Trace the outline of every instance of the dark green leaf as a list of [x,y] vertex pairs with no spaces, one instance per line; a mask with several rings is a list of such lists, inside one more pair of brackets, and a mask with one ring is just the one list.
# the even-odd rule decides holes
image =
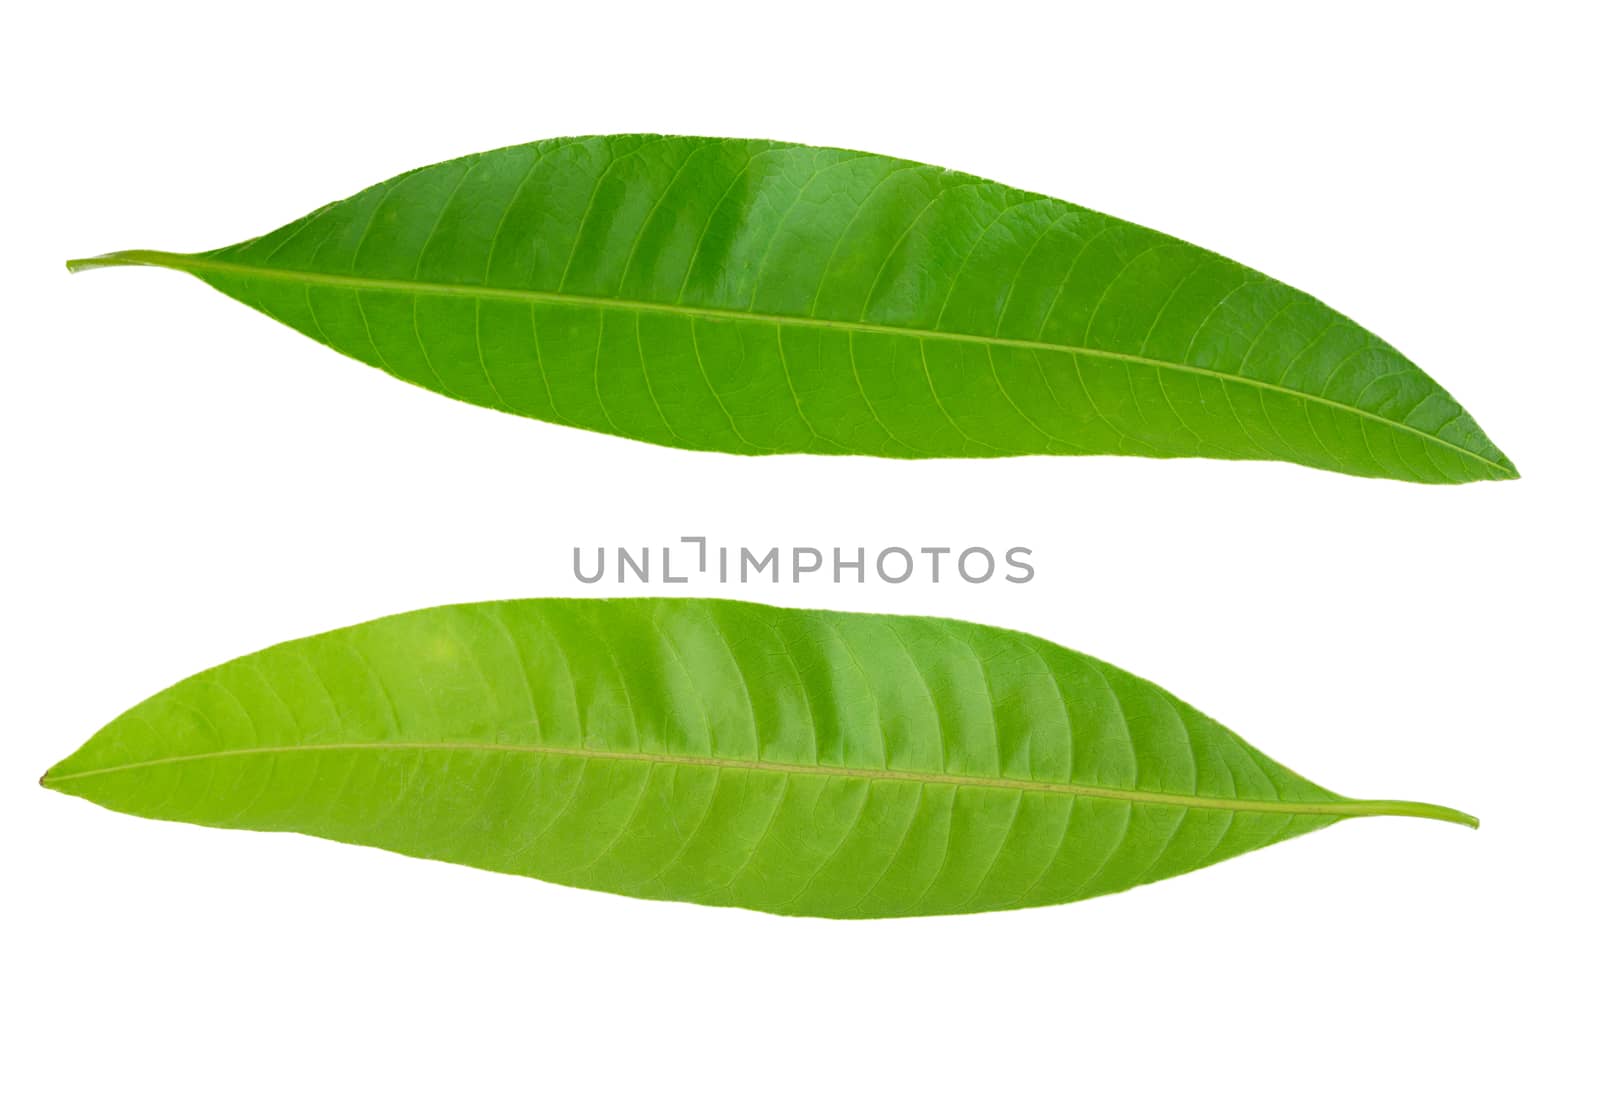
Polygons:
[[182,270],[343,353],[446,395],[525,416],[677,447],[747,454],[799,452],[920,458],[1049,454],[1117,454],[1287,460],[1325,469],[1430,483],[1515,478],[1515,469],[1453,398],[1389,345],[1309,296],[1188,243],[1064,202],[923,164],[861,153],[758,141],[627,135],[546,141],[458,159],[401,175],[256,239],[196,256],[133,250],[68,265],[150,264]]

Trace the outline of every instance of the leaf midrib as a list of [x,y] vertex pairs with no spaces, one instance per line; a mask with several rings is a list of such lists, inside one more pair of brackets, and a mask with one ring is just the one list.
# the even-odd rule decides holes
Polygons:
[[1410,801],[1338,799],[1325,802],[1267,801],[1213,797],[1012,778],[781,762],[564,747],[540,744],[495,744],[460,742],[374,742],[261,746],[150,759],[59,775],[47,775],[40,781],[47,786],[94,777],[180,763],[297,752],[387,750],[420,750],[492,751],[591,760],[728,769],[786,774],[1008,790],[1223,811],[1347,817],[1392,815],[1426,817],[1477,826],[1476,818],[1445,807]]
[[208,272],[357,289],[568,305],[819,329],[834,329],[934,341],[974,343],[1127,362],[1240,385],[1312,403],[1378,423],[1468,457],[1505,476],[1513,476],[1514,470],[1445,438],[1352,405],[1274,383],[1179,362],[1064,343],[987,336],[932,329],[761,312],[711,308],[620,298],[459,283],[381,278],[243,264],[159,251],[132,250],[67,263],[71,269],[121,264],[152,265],[196,274]]

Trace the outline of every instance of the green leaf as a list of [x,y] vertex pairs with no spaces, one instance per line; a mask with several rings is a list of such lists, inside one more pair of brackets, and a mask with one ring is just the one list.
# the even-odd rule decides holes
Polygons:
[[929,165],[849,151],[745,140],[623,135],[545,141],[462,158],[403,174],[251,241],[195,256],[137,250],[68,263],[71,269],[135,263],[179,269],[345,354],[451,397],[529,417],[676,447],[746,454],[796,452],[917,458],[1073,454],[1278,459],[1354,474],[1434,483],[1517,477],[1513,466],[1447,392],[1386,343],[1307,295],[1191,244],[1064,202]]
[[1301,778],[1152,683],[1029,635],[943,619],[782,609],[721,599],[545,600],[450,606],[404,614],[273,647],[189,678],[126,712],[44,776],[43,784],[128,813],[233,828],[294,831],[620,894],[840,918],[954,913],[1063,903],[1180,874],[1353,816],[1406,815],[1477,824],[1459,811],[1412,802],[1347,800]]

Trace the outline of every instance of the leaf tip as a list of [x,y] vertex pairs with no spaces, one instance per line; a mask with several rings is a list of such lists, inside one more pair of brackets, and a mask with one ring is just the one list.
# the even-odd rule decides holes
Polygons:
[[39,785],[43,788],[60,792],[63,782],[72,775],[62,773],[63,768],[71,761],[71,755],[49,767],[38,779]]
[[1485,473],[1484,478],[1489,481],[1514,481],[1522,477],[1512,460],[1497,448],[1493,448],[1495,459],[1484,459],[1492,469],[1492,473]]
[[1513,481],[1521,478],[1520,472],[1509,456],[1492,443],[1488,445],[1489,456],[1485,460],[1493,469],[1493,473],[1486,477],[1492,481]]

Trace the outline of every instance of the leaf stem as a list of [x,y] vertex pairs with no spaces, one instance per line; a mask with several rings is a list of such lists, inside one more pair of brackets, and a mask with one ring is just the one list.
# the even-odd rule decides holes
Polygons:
[[1339,805],[1339,814],[1352,817],[1377,816],[1393,816],[1422,818],[1460,824],[1476,830],[1480,823],[1478,818],[1459,810],[1435,804],[1401,800],[1353,800]]
[[166,254],[145,250],[126,250],[88,258],[76,258],[66,261],[66,268],[70,273],[74,273],[101,268],[129,265],[149,265],[165,267],[176,267],[175,261],[167,258],[176,258],[176,254]]

